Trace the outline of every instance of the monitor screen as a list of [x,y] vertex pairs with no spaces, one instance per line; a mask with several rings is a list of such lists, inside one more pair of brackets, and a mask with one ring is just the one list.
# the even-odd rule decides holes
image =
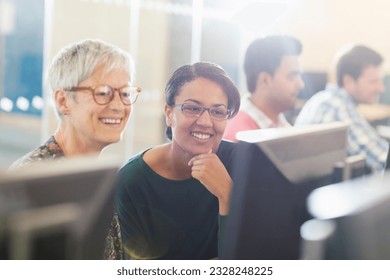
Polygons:
[[113,212],[113,194],[116,175],[119,165],[118,160],[100,160],[88,158],[75,158],[57,162],[47,162],[26,168],[17,169],[0,175],[0,258],[5,259],[101,259],[103,255],[105,240]]
[[315,126],[311,129],[305,128],[293,128],[279,131],[275,130],[247,132],[238,135],[241,141],[237,145],[235,152],[232,176],[234,183],[231,199],[230,208],[223,234],[220,251],[220,259],[298,259],[300,255],[300,226],[311,217],[306,208],[306,198],[313,189],[332,183],[332,167],[338,161],[346,158],[346,145],[347,125],[338,124]]
[[325,89],[327,84],[328,76],[326,72],[305,72],[303,73],[302,74],[302,79],[305,83],[305,87],[299,92],[298,98],[303,100],[307,100],[311,98],[316,93]]
[[390,178],[390,174],[387,170],[384,176],[377,174],[335,184],[314,190],[309,196],[307,203],[309,211],[315,219],[306,222],[301,229],[303,243],[302,258],[309,259],[390,259]]

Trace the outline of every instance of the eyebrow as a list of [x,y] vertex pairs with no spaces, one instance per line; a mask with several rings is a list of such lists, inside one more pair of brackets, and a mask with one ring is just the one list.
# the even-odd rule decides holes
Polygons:
[[[187,99],[182,102],[184,103],[189,102],[193,102],[199,105],[202,105],[203,106],[202,102],[199,101],[194,99]],[[223,106],[227,108],[227,105],[223,104],[212,104],[212,107],[216,107]]]

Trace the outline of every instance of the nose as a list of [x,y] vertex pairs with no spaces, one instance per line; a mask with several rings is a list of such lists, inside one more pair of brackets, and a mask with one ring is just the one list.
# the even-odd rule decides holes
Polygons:
[[119,91],[117,90],[115,90],[113,94],[112,100],[108,104],[111,109],[115,109],[119,110],[124,108],[125,106],[122,101],[120,95]]
[[301,91],[305,86],[305,84],[302,78],[302,76],[299,76],[298,79],[298,86]]
[[213,123],[208,109],[205,109],[202,113],[198,118],[196,123],[199,125],[207,127],[211,127]]

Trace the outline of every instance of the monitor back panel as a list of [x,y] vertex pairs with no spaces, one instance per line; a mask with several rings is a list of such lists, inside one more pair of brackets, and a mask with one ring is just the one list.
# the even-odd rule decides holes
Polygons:
[[306,198],[313,189],[330,182],[331,178],[320,178],[298,185],[290,182],[271,161],[258,145],[240,142],[235,152],[232,178],[234,183],[229,214],[221,243],[220,255],[221,259],[298,259],[300,255],[300,226],[311,217],[306,209]]

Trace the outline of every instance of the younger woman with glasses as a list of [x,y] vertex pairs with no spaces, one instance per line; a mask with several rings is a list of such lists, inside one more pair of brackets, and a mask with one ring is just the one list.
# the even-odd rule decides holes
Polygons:
[[[46,160],[54,160],[89,154],[99,154],[108,145],[119,141],[125,128],[132,109],[132,104],[136,101],[140,88],[131,85],[133,74],[133,61],[130,55],[117,47],[98,40],[86,40],[69,45],[62,49],[53,60],[47,74],[47,84],[50,94],[53,98],[59,122],[56,132],[44,144],[15,162],[10,168],[12,169]],[[104,257],[110,259],[117,259],[122,257],[119,224],[115,216],[107,241],[106,251]]]
[[232,183],[229,173],[230,161],[233,143],[221,141],[227,119],[232,117],[239,111],[240,99],[238,90],[222,68],[212,63],[198,63],[184,66],[176,70],[166,86],[165,118],[167,126],[166,133],[171,142],[147,150],[130,159],[120,172],[116,200],[117,211],[121,227],[125,256],[132,259],[209,259],[217,257],[217,250],[219,225],[228,211],[228,204]]

